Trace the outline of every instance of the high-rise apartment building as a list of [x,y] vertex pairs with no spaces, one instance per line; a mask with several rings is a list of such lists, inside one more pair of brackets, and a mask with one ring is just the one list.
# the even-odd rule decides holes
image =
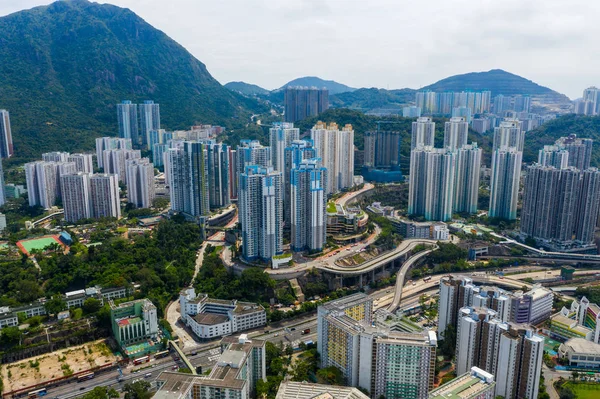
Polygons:
[[124,100],[119,104],[117,104],[117,113],[119,136],[120,138],[129,139],[138,146],[141,144],[138,125],[138,105],[128,100]]
[[[568,168],[560,169],[550,166],[533,165],[528,168],[523,196],[523,204],[521,214],[521,234],[544,241],[549,244],[555,242],[560,246],[566,246],[572,242],[577,219],[577,213],[580,197],[580,172],[574,168]],[[553,157],[546,157],[547,161]]]
[[191,142],[185,141],[180,147],[169,149],[166,154],[167,162],[165,167],[165,171],[169,178],[171,206],[172,211],[176,212],[180,212],[192,218],[202,218],[208,216],[210,212],[208,163],[208,151],[205,144],[198,142]]
[[329,92],[326,88],[319,89],[315,87],[308,88],[306,87],[286,87],[284,94],[284,102],[285,110],[284,117],[286,122],[295,122],[304,119],[308,117],[317,115],[323,112],[329,108],[328,96]]
[[255,140],[241,140],[240,144],[237,148],[237,168],[238,176],[245,172],[246,166],[258,165],[264,168],[272,167],[272,151],[271,147],[261,145],[259,141]]
[[600,89],[593,86],[584,90],[582,98],[574,103],[574,111],[576,114],[591,115],[596,115],[600,114]]
[[266,168],[256,165],[246,167],[245,172],[240,175],[238,192],[239,200],[239,218],[242,228],[242,236],[243,246],[242,253],[245,259],[250,260],[261,259],[268,262],[273,256],[283,253],[283,193],[281,173],[273,171],[272,167]]
[[467,371],[473,367],[477,367],[495,376],[497,386],[494,394],[509,399],[536,398],[540,379],[544,341],[543,337],[533,334],[532,330],[527,325],[510,323],[504,323],[496,317],[494,311],[483,308],[472,308],[467,307],[460,309],[457,328],[456,365],[457,374]]
[[231,204],[230,187],[230,148],[227,144],[218,143],[213,140],[205,140],[204,142],[207,152],[208,176],[208,187],[209,205],[211,209],[216,209],[226,207]]
[[403,107],[402,112],[402,116],[405,118],[417,118],[421,116],[422,111],[420,107],[412,106],[408,106],[410,107]]
[[522,157],[522,152],[514,147],[502,147],[494,150],[492,158],[492,168],[490,182],[490,200],[489,217],[511,220],[516,220],[519,187]]
[[522,128],[522,122],[516,119],[506,119],[500,123],[500,126],[494,129],[493,148],[494,151],[500,148],[507,147],[514,147],[519,151],[523,151],[524,140],[525,134]]
[[153,145],[152,150],[152,158],[153,164],[157,167],[163,167],[164,165],[164,158],[166,151],[170,148],[168,143],[157,143]]
[[402,138],[401,132],[395,131],[383,131],[379,130],[365,132],[364,137],[364,165],[368,167],[397,169],[400,164],[400,149]]
[[119,181],[127,184],[126,161],[141,158],[141,150],[119,149],[103,150],[103,168],[105,173],[111,174],[115,174],[119,176]]
[[43,153],[42,156],[42,160],[46,162],[67,162],[68,158],[70,154],[67,152],[49,152],[47,153]]
[[121,215],[119,189],[119,182],[118,175],[105,173],[103,174],[95,174],[90,177],[90,189],[91,211],[91,218],[101,218],[106,217],[119,219]]
[[230,148],[228,153],[229,161],[229,175],[230,197],[231,200],[237,200],[238,194],[238,185],[239,181],[238,166],[238,154],[237,150]]
[[571,135],[567,137],[561,137],[555,142],[555,146],[565,149],[568,153],[568,166],[572,166],[582,171],[588,169],[591,163],[592,150],[593,146],[593,140],[589,139],[577,138],[576,135]]
[[509,324],[509,330],[500,336],[498,351],[498,359],[495,372],[496,382],[496,395],[509,399],[528,398],[537,398],[541,373],[544,348],[544,338],[538,335],[533,334],[531,330],[525,326]]
[[[292,170],[300,165],[303,160],[317,158],[317,150],[313,145],[312,140],[309,139],[305,140],[295,140],[290,146],[286,148],[284,153],[285,161],[284,176],[291,176]],[[286,230],[289,230],[291,225],[291,186],[289,178],[287,182],[284,186],[284,221]],[[322,186],[326,189],[326,181]]]
[[67,162],[71,162],[75,163],[77,172],[93,173],[94,169],[93,164],[93,154],[77,153],[73,154],[69,154],[67,158]]
[[46,209],[53,207],[59,197],[60,191],[59,186],[60,182],[59,177],[58,163],[52,162],[37,161],[25,164],[25,170],[29,203],[29,206],[40,206]]
[[[270,139],[270,144],[272,159],[272,165],[275,171],[281,172],[283,173],[285,169],[285,149],[289,147],[294,140],[299,140],[299,129],[294,127],[293,123],[287,123],[274,123],[272,128],[269,129]],[[283,182],[289,179],[289,176],[283,175]]]
[[364,294],[355,294],[318,307],[317,346],[320,356],[322,367],[335,366],[341,371],[347,385],[365,389],[371,393],[371,397],[375,398],[383,396],[387,398],[426,398],[433,385],[437,339],[435,333],[403,333],[394,331],[387,325],[379,320],[374,320],[372,311],[373,307],[372,299]]
[[99,168],[104,168],[103,159],[103,155],[105,150],[121,149],[125,149],[132,150],[132,143],[131,139],[127,139],[110,137],[102,137],[100,138],[96,138],[96,155],[97,163]]
[[0,157],[0,206],[2,206],[5,204],[6,200],[5,186],[4,173],[2,163],[2,157]]
[[325,189],[327,170],[321,166],[318,158],[304,160],[297,166],[291,170],[290,185],[291,231],[291,248],[295,251],[303,251],[318,252],[322,251],[326,240],[326,206],[327,198],[325,194]]
[[87,219],[91,217],[90,178],[90,173],[79,172],[78,173],[61,176],[60,180],[65,221],[73,223],[83,219]]
[[461,107],[456,107],[452,109],[452,118],[464,118],[468,125],[469,124],[470,124],[472,120],[472,108],[464,106],[459,106]]
[[481,165],[482,151],[477,145],[477,142],[470,145],[464,145],[457,150],[454,198],[453,208],[455,212],[471,213],[476,213],[478,203],[479,185]]
[[445,149],[438,149],[430,147],[419,147],[411,152],[411,160],[408,213],[414,215],[422,215],[428,220],[445,221],[451,219],[452,215],[455,184],[456,152]]
[[440,281],[439,287],[440,291],[440,298],[438,302],[438,328],[437,330],[440,340],[444,340],[446,333],[446,329],[450,326],[456,327],[457,323],[458,312],[462,307],[471,305],[471,293],[475,291],[475,287],[472,283],[472,280],[468,278],[463,278],[443,277]]
[[13,154],[13,144],[11,127],[9,113],[6,109],[0,109],[0,158],[10,158]]
[[318,151],[319,158],[321,158],[323,166],[327,168],[328,174],[326,195],[328,195],[353,186],[354,166],[354,132],[351,125],[347,124],[340,130],[335,122],[328,125],[322,122],[318,122],[311,130],[311,138]]
[[575,240],[582,244],[592,243],[594,239],[594,234],[595,228],[598,218],[598,214],[600,206],[600,171],[595,168],[590,168],[582,172],[580,195],[579,204],[577,212],[577,218],[575,228]]
[[137,208],[148,208],[152,207],[155,195],[154,174],[154,165],[150,162],[148,158],[141,158],[139,159],[131,159],[126,161],[127,187],[127,198],[129,203],[134,205]]
[[542,166],[550,166],[559,169],[564,169],[568,167],[569,156],[569,152],[563,147],[555,145],[550,146],[546,145],[539,151],[538,156],[538,164]]
[[150,142],[151,144],[151,139],[150,135],[151,131],[160,129],[160,109],[159,104],[155,104],[152,100],[145,100],[143,103],[138,105],[138,112],[140,125],[139,134],[141,137],[141,143],[144,148],[151,149]]
[[434,147],[435,131],[435,122],[432,122],[431,117],[419,117],[416,122],[412,122],[411,141],[411,150],[420,147],[418,146],[430,147]]
[[416,92],[416,107],[421,108],[424,114],[450,115],[454,108],[464,107],[469,108],[475,114],[488,113],[490,110],[491,91],[473,92],[443,92],[439,93],[430,91],[422,92]]
[[455,150],[467,145],[468,137],[468,130],[469,126],[467,120],[463,117],[453,117],[447,122],[445,122],[444,137],[444,143],[443,148],[449,148]]

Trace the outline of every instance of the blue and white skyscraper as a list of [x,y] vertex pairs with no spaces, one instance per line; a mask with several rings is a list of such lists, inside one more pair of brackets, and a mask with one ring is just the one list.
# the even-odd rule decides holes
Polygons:
[[258,259],[269,262],[273,256],[283,252],[283,200],[281,172],[276,172],[270,167],[264,167],[256,165],[246,167],[244,173],[240,174],[239,183],[238,201],[239,207],[239,218],[242,229],[242,254],[244,258],[251,261]]
[[112,137],[101,137],[96,139],[96,152],[97,164],[99,168],[104,168],[103,158],[103,154],[105,150],[121,149],[132,149],[132,140]]
[[[293,123],[274,123],[272,128],[269,129],[270,137],[270,144],[272,155],[272,162],[274,170],[283,173],[285,166],[285,149],[291,145],[293,141],[299,139],[299,129],[294,127]],[[284,175],[283,178],[284,182],[289,177]]]
[[285,162],[284,175],[289,177],[284,185],[284,219],[286,230],[290,228],[291,218],[291,211],[290,204],[291,196],[289,176],[294,168],[298,167],[303,160],[315,158],[317,157],[317,150],[313,145],[312,140],[309,139],[305,140],[296,140],[292,142],[290,146],[285,149]]
[[140,125],[139,133],[141,137],[142,145],[144,148],[151,149],[150,145],[151,141],[150,133],[151,131],[160,129],[160,110],[159,105],[150,100],[145,100],[143,104],[139,104],[138,110]]
[[6,197],[4,185],[5,181],[4,178],[4,173],[2,163],[2,157],[0,157],[0,206],[4,205],[6,201]]
[[10,158],[13,154],[13,144],[11,126],[9,114],[8,110],[0,109],[0,158]]
[[128,202],[138,208],[148,208],[152,207],[155,196],[154,173],[154,166],[148,158],[143,158],[139,159],[126,160],[127,190],[127,194]]
[[523,151],[525,133],[522,128],[522,122],[516,119],[508,119],[508,118],[500,123],[500,126],[494,129],[493,148],[494,151],[500,148],[507,147],[515,147],[519,151]]
[[453,117],[447,122],[445,122],[444,133],[444,143],[443,148],[449,148],[455,150],[464,146],[467,145],[468,137],[468,124],[467,120],[463,117]]
[[323,249],[326,238],[326,198],[325,189],[327,170],[321,166],[318,158],[304,160],[298,165],[292,169],[290,182],[291,192],[290,204],[291,212],[291,246],[293,251],[302,251],[319,252]]
[[246,166],[258,165],[265,168],[272,167],[272,148],[261,145],[259,141],[255,140],[241,140],[237,150],[237,164],[238,176],[245,172]]
[[119,135],[120,138],[130,139],[138,146],[141,144],[139,135],[138,118],[138,105],[128,100],[124,100],[121,104],[117,104],[117,111]]

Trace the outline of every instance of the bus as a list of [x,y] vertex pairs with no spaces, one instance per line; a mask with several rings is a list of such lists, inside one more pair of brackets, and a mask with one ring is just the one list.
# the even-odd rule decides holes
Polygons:
[[42,388],[34,391],[30,391],[28,394],[28,398],[31,399],[47,395],[47,390],[46,388]]
[[158,359],[166,357],[169,355],[169,350],[164,350],[166,351],[157,352],[154,356],[155,359]]
[[95,376],[94,372],[90,372],[77,376],[77,381],[80,382],[88,380],[93,379]]
[[144,363],[149,362],[150,359],[149,356],[145,356],[138,358],[133,361],[134,366],[135,365],[138,365]]

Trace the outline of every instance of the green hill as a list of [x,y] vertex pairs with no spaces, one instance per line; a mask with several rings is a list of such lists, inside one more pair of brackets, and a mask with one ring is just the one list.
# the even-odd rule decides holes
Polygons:
[[411,89],[390,90],[373,88],[363,88],[350,92],[340,93],[330,97],[330,102],[333,107],[343,107],[367,110],[379,108],[400,108],[415,100],[415,91]]
[[525,162],[535,162],[538,158],[538,151],[545,145],[552,145],[558,138],[572,134],[576,134],[579,138],[590,138],[594,140],[593,150],[591,164],[594,167],[600,167],[600,117],[596,116],[591,117],[571,114],[552,120],[537,128],[526,133],[523,158]]
[[233,82],[225,83],[224,87],[228,89],[239,93],[245,95],[253,96],[254,95],[269,95],[270,91],[259,86],[240,81]]
[[208,72],[205,66],[181,46],[162,32],[154,28],[130,10],[106,4],[91,3],[83,0],[70,0],[19,12],[0,18],[0,107],[10,110],[14,137],[16,158],[29,159],[49,150],[88,150],[93,148],[95,136],[117,135],[116,104],[125,98],[135,102],[150,98],[161,105],[161,125],[170,129],[185,128],[197,123],[216,123],[228,126],[243,126],[252,110],[260,107],[257,102],[225,89]]
[[279,90],[284,89],[289,86],[305,86],[310,87],[314,86],[319,88],[326,87],[329,91],[329,95],[336,94],[346,92],[350,92],[356,90],[356,89],[340,83],[330,80],[324,80],[317,77],[311,76],[309,77],[303,77],[295,79],[283,85]]
[[474,72],[458,75],[454,75],[422,88],[418,90],[429,90],[438,92],[451,91],[477,91],[488,90],[492,92],[492,96],[501,94],[510,96],[520,94],[527,94],[541,101],[547,102],[566,103],[570,101],[567,96],[556,92],[546,87],[539,85],[532,81],[500,69],[495,69],[485,72]]

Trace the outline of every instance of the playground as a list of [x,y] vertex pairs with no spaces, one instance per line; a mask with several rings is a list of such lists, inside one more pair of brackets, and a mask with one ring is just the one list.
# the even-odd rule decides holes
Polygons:
[[56,243],[63,247],[65,246],[58,240],[58,236],[53,235],[49,236],[46,236],[30,239],[18,241],[17,245],[22,252],[26,255],[29,256],[33,250],[42,250],[51,244]]

